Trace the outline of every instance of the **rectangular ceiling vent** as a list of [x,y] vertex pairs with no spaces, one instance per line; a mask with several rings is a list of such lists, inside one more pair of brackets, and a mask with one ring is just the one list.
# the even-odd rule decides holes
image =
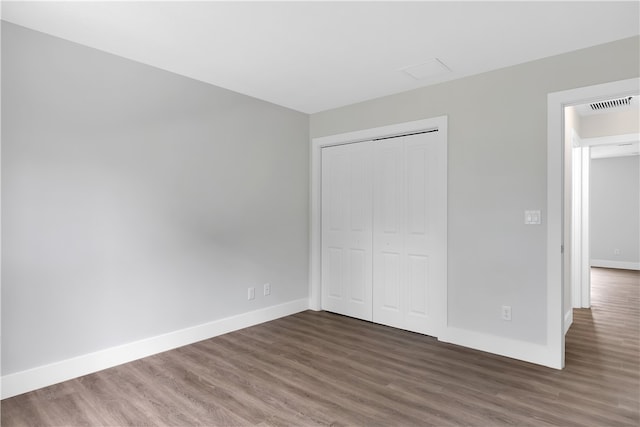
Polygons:
[[632,96],[621,98],[604,101],[596,102],[590,104],[591,111],[601,111],[609,109],[621,107],[630,106],[631,104]]

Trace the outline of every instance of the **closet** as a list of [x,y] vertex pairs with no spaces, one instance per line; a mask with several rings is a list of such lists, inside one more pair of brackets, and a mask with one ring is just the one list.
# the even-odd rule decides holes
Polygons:
[[436,129],[402,136],[384,138],[322,148],[321,165],[321,272],[322,308],[328,311],[412,331],[435,336],[444,320],[441,315],[445,310],[438,305],[446,303],[446,181],[446,140]]

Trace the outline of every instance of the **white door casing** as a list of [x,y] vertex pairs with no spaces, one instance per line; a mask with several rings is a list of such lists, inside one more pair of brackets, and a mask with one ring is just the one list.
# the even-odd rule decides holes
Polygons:
[[[572,208],[572,231],[571,270],[572,308],[590,308],[590,229],[589,224],[590,150],[589,145],[583,146],[581,137],[573,130],[572,135]],[[566,330],[568,325],[564,325]]]
[[580,207],[581,219],[580,223],[581,229],[579,232],[581,236],[580,241],[581,246],[580,251],[580,260],[579,264],[580,272],[580,294],[581,298],[580,302],[582,308],[591,308],[591,291],[590,270],[591,272],[590,237],[590,174],[591,156],[590,147],[586,146],[581,148],[581,157],[582,163],[580,168],[581,172],[581,182],[580,189],[581,193],[580,200]]

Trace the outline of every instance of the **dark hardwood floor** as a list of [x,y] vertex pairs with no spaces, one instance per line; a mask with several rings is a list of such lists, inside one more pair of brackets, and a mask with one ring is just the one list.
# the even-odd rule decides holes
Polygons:
[[559,371],[438,342],[432,338],[323,312],[308,311],[201,342],[2,401],[2,426],[224,426],[319,425],[416,426],[420,425],[521,426],[639,426],[639,406],[639,312],[640,272],[593,269],[592,309],[574,310],[574,323],[566,339],[566,369]]

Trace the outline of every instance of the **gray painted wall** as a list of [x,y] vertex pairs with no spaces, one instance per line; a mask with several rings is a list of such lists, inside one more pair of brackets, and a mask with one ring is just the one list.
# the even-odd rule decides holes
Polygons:
[[[311,136],[317,137],[443,115],[449,117],[448,210],[449,265],[448,270],[448,323],[454,327],[536,343],[546,343],[546,229],[547,93],[639,76],[639,38],[635,37],[470,77],[311,115]],[[543,214],[541,226],[524,226],[523,213],[529,209],[541,209]],[[501,305],[512,305],[512,322],[505,322],[500,319]]]
[[[304,114],[3,22],[2,33],[2,370],[3,375],[268,306],[308,297],[308,116]],[[260,287],[270,281],[273,294],[267,298],[256,292],[256,301],[247,301],[247,286]]]
[[[591,259],[636,263],[640,263],[640,156],[628,156],[611,158],[591,159],[590,179]],[[619,256],[614,253],[615,249],[621,250]]]

